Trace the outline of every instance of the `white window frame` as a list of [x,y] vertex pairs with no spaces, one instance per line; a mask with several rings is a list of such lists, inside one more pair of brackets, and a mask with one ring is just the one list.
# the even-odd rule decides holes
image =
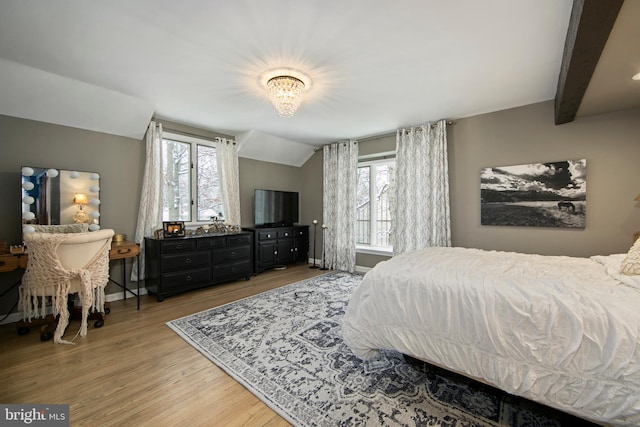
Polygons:
[[[358,158],[358,167],[373,166],[392,163],[395,165],[396,160],[394,151],[361,156]],[[369,244],[356,243],[356,252],[365,254],[382,255],[388,256],[393,254],[393,246],[380,246]],[[377,201],[375,197],[375,185],[371,185],[371,181],[370,183],[369,192],[370,190],[369,201],[370,215],[369,215],[371,223],[370,241],[373,241],[372,237],[376,235],[376,219],[375,214],[377,206]],[[370,176],[370,180],[374,179],[375,174],[374,170],[371,170]]]
[[197,209],[198,205],[197,182],[197,175],[196,171],[197,165],[197,145],[204,145],[216,149],[216,143],[213,141],[201,138],[180,134],[168,132],[162,132],[162,139],[171,140],[183,143],[187,143],[191,145],[190,152],[190,215],[191,221],[185,221],[185,226],[196,226],[211,223],[211,220],[198,221]]

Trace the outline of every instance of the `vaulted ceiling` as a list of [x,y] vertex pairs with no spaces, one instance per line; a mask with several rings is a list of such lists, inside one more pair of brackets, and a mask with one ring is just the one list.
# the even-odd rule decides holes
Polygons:
[[[555,99],[572,7],[572,0],[401,0],[392,2],[385,0],[242,0],[226,1],[194,0],[113,0],[98,2],[71,0],[0,0],[0,114],[42,121],[141,139],[152,116],[236,136],[247,157],[272,160],[274,148],[297,157],[286,163],[297,164],[313,148],[334,140],[365,137],[443,118],[455,119]],[[631,81],[631,75],[640,72],[639,0],[624,1],[576,114],[596,114],[640,105],[640,82]],[[281,67],[297,69],[309,75],[313,83],[302,105],[292,118],[280,118],[266,97],[259,80],[264,72]]]

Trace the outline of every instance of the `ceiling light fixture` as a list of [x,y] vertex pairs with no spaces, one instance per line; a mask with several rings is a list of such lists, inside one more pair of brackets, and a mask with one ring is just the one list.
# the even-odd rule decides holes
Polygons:
[[306,92],[310,86],[310,79],[303,74],[294,70],[284,70],[280,69],[267,73],[261,78],[265,87],[269,98],[272,103],[281,117],[292,117],[303,101]]
[[633,76],[632,77],[633,80],[640,80],[640,73],[638,73]]

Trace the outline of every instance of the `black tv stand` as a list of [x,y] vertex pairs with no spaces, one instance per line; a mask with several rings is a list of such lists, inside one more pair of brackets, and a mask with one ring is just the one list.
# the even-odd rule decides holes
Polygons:
[[267,269],[285,266],[289,264],[301,262],[308,263],[309,237],[309,225],[294,225],[292,226],[268,227],[261,227],[245,228],[244,231],[249,231],[254,233],[253,246],[253,259],[254,273],[261,273]]

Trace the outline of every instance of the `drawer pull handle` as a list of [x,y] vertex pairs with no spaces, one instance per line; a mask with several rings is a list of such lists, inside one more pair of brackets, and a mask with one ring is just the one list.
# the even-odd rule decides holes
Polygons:
[[191,276],[187,276],[185,280],[187,281],[191,281],[192,280]]
[[179,245],[176,245],[176,249],[182,249],[182,245],[181,244],[177,244]]
[[267,238],[271,238],[271,235],[269,234],[268,233]]
[[189,264],[193,261],[189,258],[187,258],[185,261],[185,263]]
[[126,254],[131,252],[133,250],[130,248],[125,249],[127,250],[118,249],[117,253],[120,254]]
[[236,254],[233,250],[230,254],[231,257],[236,257]]
[[5,265],[5,261],[0,261],[0,266],[4,266]]
[[273,253],[277,255],[278,252],[277,251],[273,251],[275,252]]

